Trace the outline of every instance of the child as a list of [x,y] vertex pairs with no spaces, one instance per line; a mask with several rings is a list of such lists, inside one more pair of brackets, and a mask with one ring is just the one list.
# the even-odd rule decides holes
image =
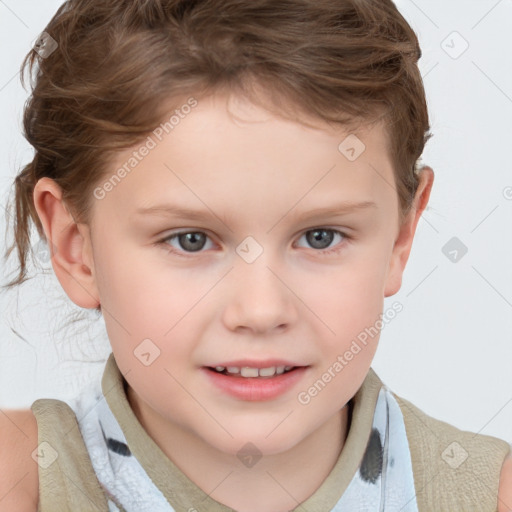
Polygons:
[[16,179],[16,242],[21,268],[13,287],[25,278],[30,219],[51,249],[53,270],[68,296],[76,305],[102,313],[112,350],[102,377],[69,403],[42,398],[2,423],[0,510],[77,511],[342,511],[503,511],[512,509],[512,461],[506,441],[462,431],[428,416],[385,386],[371,367],[379,336],[363,336],[370,329],[379,330],[383,323],[383,298],[397,294],[420,216],[428,203],[434,171],[417,163],[430,134],[425,95],[417,63],[421,54],[416,36],[390,0],[68,0],[56,14],[23,65],[39,69],[24,119],[25,134],[36,155]]

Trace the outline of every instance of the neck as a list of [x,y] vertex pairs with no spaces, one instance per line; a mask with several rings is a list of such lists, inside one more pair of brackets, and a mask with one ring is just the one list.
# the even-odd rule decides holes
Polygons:
[[185,430],[178,425],[167,422],[140,401],[131,387],[127,385],[127,398],[136,417],[148,434],[173,463],[194,483],[213,499],[239,512],[259,512],[263,510],[278,512],[291,510],[310,497],[319,488],[336,464],[347,437],[350,420],[350,407],[344,407],[316,430],[298,444],[285,452],[264,456],[253,466],[245,468],[235,455],[219,451],[189,430]]

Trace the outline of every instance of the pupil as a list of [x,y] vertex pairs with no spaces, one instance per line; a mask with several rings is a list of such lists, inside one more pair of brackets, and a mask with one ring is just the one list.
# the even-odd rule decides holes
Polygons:
[[[180,243],[184,249],[191,250],[191,251],[198,250],[202,248],[204,244],[204,234],[195,232],[193,233],[187,233],[180,236]],[[198,239],[203,242],[203,244],[199,243],[199,247],[193,244],[197,244]]]
[[[331,231],[325,230],[317,230],[309,232],[313,235],[310,238],[308,235],[308,241],[313,247],[321,249],[328,247],[332,243],[334,236]],[[321,240],[323,235],[327,235],[327,238],[322,243]],[[314,245],[318,242],[320,242],[320,247]]]

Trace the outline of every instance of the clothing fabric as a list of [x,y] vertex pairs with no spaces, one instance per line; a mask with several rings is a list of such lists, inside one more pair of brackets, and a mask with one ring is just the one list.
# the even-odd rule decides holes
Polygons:
[[[408,402],[393,394],[371,369],[352,402],[352,416],[346,442],[336,464],[324,482],[314,494],[295,509],[314,512],[391,511],[415,512],[452,510],[497,511],[497,488],[501,465],[509,450],[509,444],[497,439],[464,432],[427,416]],[[101,384],[95,382],[67,404],[57,400],[39,399],[31,406],[38,421],[39,441],[48,443],[59,456],[46,468],[40,468],[40,499],[39,512],[57,512],[68,510],[199,512],[227,512],[231,509],[212,499],[181,472],[146,433],[131,409],[126,396],[126,383],[111,353],[106,365]]]
[[[333,508],[334,512],[345,512],[357,510],[384,511],[386,506],[405,512],[417,512],[411,460],[403,418],[399,406],[387,388],[383,387],[379,393],[369,441],[358,471],[353,477],[346,491]],[[163,494],[151,480],[141,465],[132,454],[122,430],[104,398],[102,391],[99,387],[93,390],[88,390],[70,405],[79,421],[80,429],[98,479],[108,497],[108,504],[110,512],[118,512],[122,509],[128,512],[170,512],[175,510]]]

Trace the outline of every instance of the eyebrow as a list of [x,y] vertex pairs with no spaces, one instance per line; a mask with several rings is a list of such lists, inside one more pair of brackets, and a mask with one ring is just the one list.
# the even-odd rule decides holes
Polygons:
[[[208,220],[213,216],[218,217],[210,210],[197,210],[185,208],[170,204],[157,205],[145,207],[141,207],[135,210],[136,214],[142,216],[174,217],[179,218],[195,220]],[[346,201],[328,207],[324,207],[302,212],[296,215],[292,214],[293,220],[300,221],[306,218],[325,216],[329,216],[343,215],[362,210],[372,208],[378,209],[376,202],[370,201],[364,201],[358,202],[350,201]],[[291,212],[292,207],[284,216]]]

